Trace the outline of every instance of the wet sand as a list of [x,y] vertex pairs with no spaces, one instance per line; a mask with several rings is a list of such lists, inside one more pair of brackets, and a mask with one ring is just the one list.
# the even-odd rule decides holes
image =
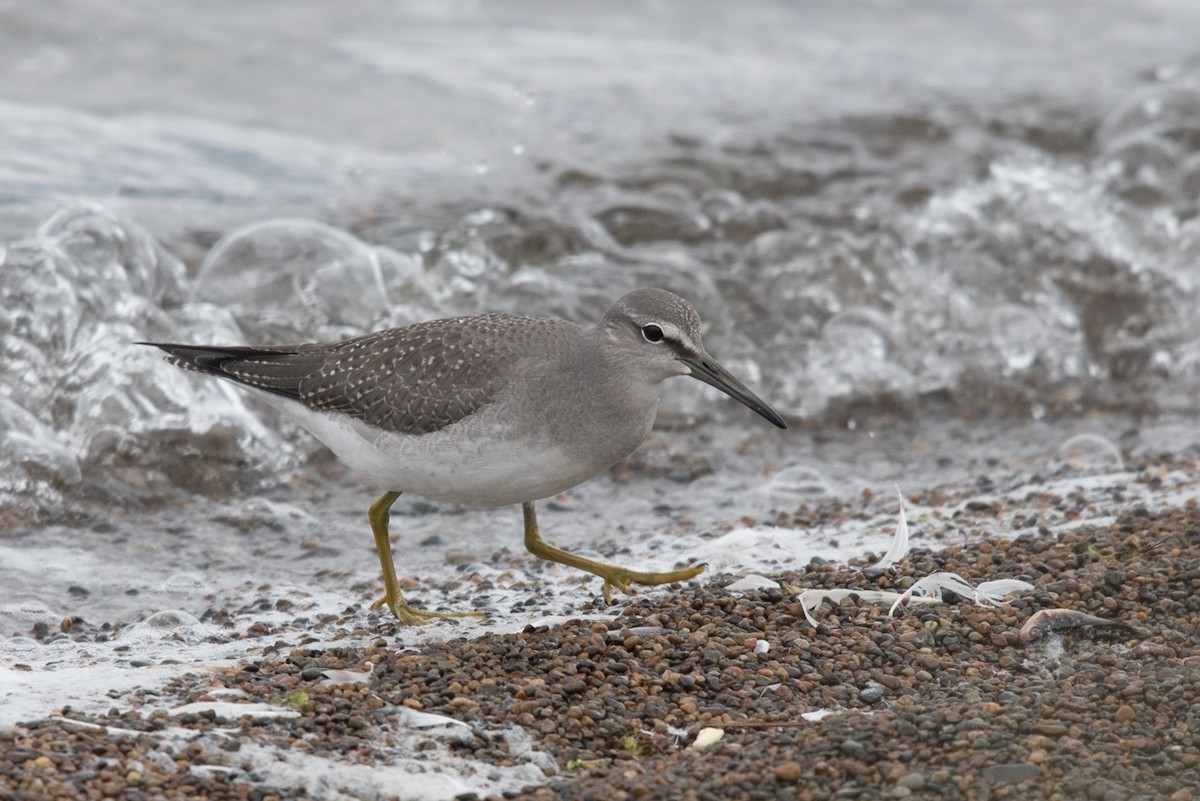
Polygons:
[[[858,565],[809,564],[770,575],[773,580],[807,589],[901,590],[934,571],[954,571],[973,583],[1002,578],[1023,578],[1035,587],[995,607],[961,598],[898,609],[854,599],[820,605],[814,630],[794,593],[775,588],[736,593],[723,589],[735,576],[645,595],[606,610],[597,602],[578,620],[459,640],[451,623],[441,627],[446,640],[405,647],[405,631],[383,618],[355,612],[315,622],[311,647],[272,646],[227,672],[182,675],[163,688],[116,694],[108,716],[62,712],[0,733],[0,798],[436,798],[500,796],[545,799],[708,798],[1192,799],[1200,786],[1200,514],[1195,460],[1186,453],[1148,454],[1115,475],[1039,475],[998,488],[986,472],[910,494],[911,524],[927,535],[903,562],[877,576]],[[864,495],[805,507],[775,522],[800,528],[875,514],[882,499]],[[1108,626],[1068,615],[1022,630],[1041,610],[1067,610],[1114,622]],[[398,732],[416,733],[399,752]]]

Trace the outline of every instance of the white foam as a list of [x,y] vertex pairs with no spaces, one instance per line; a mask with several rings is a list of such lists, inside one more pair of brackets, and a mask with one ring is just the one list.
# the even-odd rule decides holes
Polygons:
[[323,801],[367,801],[399,797],[416,801],[439,801],[468,793],[475,793],[483,797],[497,795],[529,785],[545,783],[546,778],[541,768],[531,763],[508,766],[496,766],[461,757],[447,750],[421,752],[420,758],[397,758],[389,764],[359,764],[335,761],[312,753],[250,743],[239,748],[238,758],[265,786],[301,790]]
[[236,720],[241,717],[245,716],[257,718],[298,718],[301,714],[295,710],[278,707],[266,703],[244,702],[210,701],[198,701],[167,710],[170,715],[199,714],[206,712],[213,712],[218,719],[229,720]]
[[824,530],[814,535],[814,531],[764,526],[736,528],[715,539],[704,542],[688,554],[698,561],[707,563],[711,571],[754,572],[770,572],[782,566],[798,567],[806,564],[814,557],[820,557],[829,561],[844,561],[865,551],[864,536],[848,526],[839,530],[838,545],[829,545],[829,538],[820,536],[829,532]]

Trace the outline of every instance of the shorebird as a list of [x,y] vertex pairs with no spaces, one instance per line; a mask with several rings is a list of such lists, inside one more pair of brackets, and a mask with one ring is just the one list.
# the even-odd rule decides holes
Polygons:
[[629,455],[648,435],[655,419],[662,382],[673,376],[692,376],[721,390],[783,429],[785,420],[712,358],[702,347],[699,315],[687,301],[662,289],[638,289],[617,300],[596,326],[507,314],[486,314],[429,321],[334,342],[262,347],[140,343],[162,348],[173,365],[230,380],[255,391],[320,440],[351,468],[385,490],[368,512],[381,565],[385,594],[372,607],[387,606],[401,622],[413,624],[459,613],[432,612],[411,606],[401,593],[392,558],[389,535],[389,510],[402,492],[474,507],[522,505],[526,548],[538,557],[584,570],[604,579],[603,596],[610,604],[612,588],[632,593],[632,585],[657,585],[689,580],[704,571],[702,564],[664,572],[637,571],[571,554],[541,539],[534,502],[560,493],[592,477]]

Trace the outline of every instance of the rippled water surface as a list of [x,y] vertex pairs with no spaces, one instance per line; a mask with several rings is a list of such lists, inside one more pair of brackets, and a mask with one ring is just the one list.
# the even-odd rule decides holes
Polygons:
[[[613,3],[577,8],[548,3],[171,3],[0,3],[0,463],[0,634],[27,635],[31,625],[86,611],[96,621],[132,620],[170,609],[192,615],[265,582],[299,581],[300,593],[334,608],[369,597],[374,568],[363,516],[373,490],[344,475],[312,441],[237,389],[171,369],[136,340],[263,343],[330,338],[451,314],[506,310],[594,323],[612,300],[635,286],[660,285],[690,297],[706,320],[706,346],[797,425],[780,435],[693,381],[667,385],[660,433],[630,464],[561,500],[547,518],[578,549],[627,540],[637,553],[686,555],[698,545],[688,537],[838,495],[947,482],[980,450],[1032,459],[1120,459],[1129,427],[1157,416],[1187,420],[1197,411],[1200,255],[1200,6],[1186,2]],[[401,510],[417,540],[441,537],[409,557],[404,570],[435,586],[460,575],[445,551],[519,550],[516,512],[439,510],[416,501]],[[916,453],[896,426],[917,426],[934,452]],[[1194,445],[1185,425],[1171,429],[1174,448]]]

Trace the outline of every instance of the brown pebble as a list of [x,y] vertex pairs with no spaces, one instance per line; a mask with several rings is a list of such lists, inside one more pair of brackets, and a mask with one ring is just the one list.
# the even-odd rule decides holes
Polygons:
[[774,769],[774,775],[777,781],[792,783],[798,782],[802,775],[802,768],[797,762],[787,762],[777,765]]
[[[427,736],[413,750],[428,761],[465,746],[482,763],[540,768],[547,783],[504,792],[518,801],[556,801],[751,798],[817,801],[850,787],[872,787],[888,798],[950,797],[965,787],[968,798],[1141,798],[1200,801],[1200,752],[1191,747],[1198,731],[1188,714],[1200,704],[1200,642],[1193,599],[1200,590],[1200,512],[1165,508],[1152,518],[1122,517],[1117,523],[976,545],[957,537],[958,527],[985,534],[991,518],[1009,518],[1019,505],[1040,507],[1038,518],[1055,527],[1069,511],[1100,519],[1104,508],[1082,489],[1068,501],[1051,490],[1001,501],[992,515],[944,522],[956,545],[911,557],[909,575],[867,579],[859,568],[823,565],[780,567],[787,584],[893,590],[938,567],[972,580],[1026,576],[1038,589],[995,608],[971,603],[912,608],[893,618],[884,606],[850,600],[822,605],[818,631],[785,612],[788,603],[767,592],[733,599],[708,587],[680,587],[623,600],[620,622],[579,620],[517,632],[430,640],[407,652],[387,645],[404,633],[390,624],[334,617],[308,621],[323,642],[299,648],[282,641],[263,649],[265,660],[201,680],[183,676],[152,695],[118,694],[120,708],[93,717],[65,709],[60,717],[18,730],[0,746],[0,797],[47,798],[118,796],[226,801],[307,797],[301,787],[270,794],[238,772],[210,771],[197,783],[190,767],[239,764],[238,754],[259,743],[363,763],[378,757],[379,734],[400,728],[401,705],[462,720],[477,733],[455,745]],[[169,717],[159,708],[232,689],[281,707],[301,684],[311,696],[297,721],[243,721],[234,735],[196,738],[178,750],[158,748],[161,731],[181,727],[215,735],[213,723],[200,716]],[[1138,640],[1130,649],[1076,635],[1046,653],[1030,652],[1017,635],[1022,623],[1045,605],[1120,618],[1137,626]],[[300,673],[361,666],[369,656],[376,666],[369,685],[317,686],[300,682]],[[511,721],[523,729],[539,759],[533,761],[504,738],[484,734]],[[682,754],[685,736],[708,726],[727,733],[718,746]],[[827,720],[809,725],[797,711],[824,708],[839,710]],[[875,512],[864,502],[835,505],[829,516]],[[855,711],[872,697],[871,688],[886,688],[874,717]],[[1200,458],[1168,468],[1200,476]],[[770,654],[752,653],[759,638],[771,642]],[[175,754],[173,759],[148,759],[153,749]],[[520,586],[536,601],[537,581]]]

